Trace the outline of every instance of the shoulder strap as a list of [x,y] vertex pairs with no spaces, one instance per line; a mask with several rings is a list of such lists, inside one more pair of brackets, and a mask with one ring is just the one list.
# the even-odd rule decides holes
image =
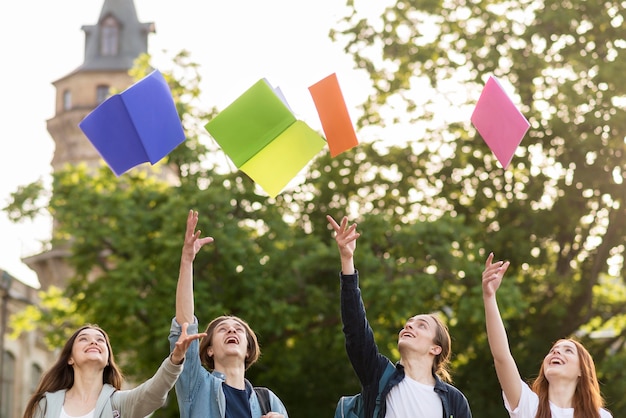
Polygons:
[[271,411],[270,400],[270,394],[269,390],[265,387],[254,387],[261,409],[261,414],[264,415]]
[[377,418],[380,411],[380,407],[382,402],[382,394],[391,377],[396,369],[393,363],[389,362],[385,368],[381,377],[379,381],[378,393],[376,399],[375,407],[372,417]]
[[378,391],[381,395],[385,387],[389,381],[392,375],[396,370],[395,365],[392,364],[394,363],[389,362],[384,371],[379,382],[379,389]]

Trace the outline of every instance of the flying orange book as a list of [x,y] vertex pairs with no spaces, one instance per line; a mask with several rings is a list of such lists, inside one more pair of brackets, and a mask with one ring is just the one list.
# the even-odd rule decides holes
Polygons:
[[358,140],[346,106],[344,98],[340,88],[336,74],[334,73],[319,81],[308,88],[315,104],[330,151],[332,157],[335,157],[341,153],[350,149],[358,145]]

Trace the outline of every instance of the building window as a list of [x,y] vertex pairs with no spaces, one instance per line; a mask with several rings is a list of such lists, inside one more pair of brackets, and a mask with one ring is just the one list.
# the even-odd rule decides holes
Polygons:
[[30,393],[34,393],[35,392],[37,388],[43,372],[42,368],[37,364],[32,364],[31,368],[30,385]]
[[65,90],[63,93],[63,109],[66,110],[70,110],[72,106],[72,103],[71,94],[70,90]]
[[119,43],[119,25],[116,19],[111,16],[107,16],[103,21],[101,25],[101,56],[114,56],[118,55]]
[[109,97],[109,91],[110,89],[108,85],[101,85],[97,86],[97,104],[101,103]]
[[1,385],[0,398],[0,418],[12,418],[11,414],[13,408],[15,385],[14,378],[15,380],[15,357],[10,352],[6,351],[4,353],[2,365],[2,373],[0,376]]

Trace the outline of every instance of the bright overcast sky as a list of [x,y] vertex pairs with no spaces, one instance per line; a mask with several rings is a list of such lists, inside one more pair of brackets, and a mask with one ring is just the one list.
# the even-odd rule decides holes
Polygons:
[[[257,80],[264,77],[273,85],[280,87],[297,116],[316,129],[320,129],[319,120],[307,88],[331,73],[336,73],[353,122],[358,118],[356,107],[365,100],[369,86],[365,73],[354,69],[351,58],[343,53],[340,45],[333,44],[328,37],[328,32],[344,14],[345,0],[318,0],[311,2],[292,0],[232,0],[219,2],[202,0],[135,0],[139,21],[155,23],[156,33],[149,36],[149,52],[155,57],[154,66],[169,66],[167,58],[184,49],[191,53],[191,60],[201,64],[203,99],[208,108],[214,105],[222,109]],[[2,120],[0,127],[0,206],[5,206],[10,194],[18,188],[42,178],[49,180],[54,143],[46,129],[46,121],[54,116],[54,89],[51,83],[72,71],[84,61],[84,33],[80,27],[96,23],[104,0],[21,0],[0,2],[0,37],[2,44],[3,62],[0,66],[0,76],[3,81]],[[27,284],[38,285],[35,273],[22,263],[20,258],[40,253],[40,241],[50,238],[50,220],[42,219],[30,224],[13,224],[0,212],[0,267]],[[376,13],[380,13],[385,2],[378,2]]]

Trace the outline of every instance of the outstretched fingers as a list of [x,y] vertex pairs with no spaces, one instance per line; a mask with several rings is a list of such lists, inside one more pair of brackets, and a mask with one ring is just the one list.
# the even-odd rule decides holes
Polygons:
[[204,333],[199,333],[191,335],[187,334],[187,329],[189,325],[188,323],[183,323],[181,333],[175,345],[175,350],[179,350],[179,355],[184,356],[191,343],[196,340],[204,337],[208,334]]
[[329,214],[326,217],[330,225],[336,233],[336,238],[340,237],[339,239],[348,237],[353,238],[350,240],[356,239],[360,234],[355,232],[357,227],[356,222],[348,226],[348,219],[346,215],[341,219],[341,223],[339,225]]
[[185,246],[189,248],[190,250],[193,249],[193,255],[194,257],[203,246],[214,241],[213,237],[207,237],[201,238],[201,231],[196,229],[198,222],[199,216],[197,211],[190,210],[188,214],[185,236]]
[[186,227],[186,236],[189,237],[193,236],[194,234],[195,229],[197,225],[199,216],[197,211],[191,210],[189,210]]
[[[333,217],[329,215],[326,215],[326,218],[330,225],[336,233],[339,232],[340,228],[339,224],[335,221]],[[345,217],[344,218],[345,220]]]
[[482,284],[485,295],[490,296],[494,294],[499,287],[506,271],[510,265],[510,261],[501,261],[493,262],[494,254],[490,253],[486,261],[484,270],[482,276]]

